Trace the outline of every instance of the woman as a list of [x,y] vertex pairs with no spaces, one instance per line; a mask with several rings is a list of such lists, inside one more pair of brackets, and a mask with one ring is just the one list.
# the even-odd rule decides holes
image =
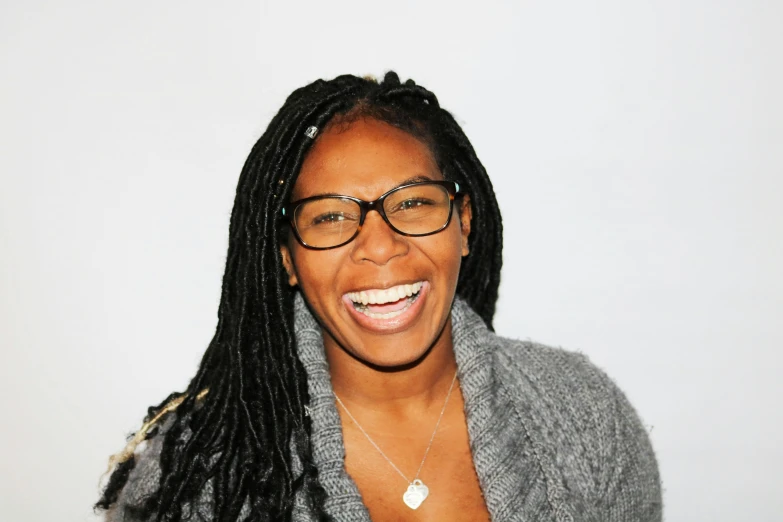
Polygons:
[[462,130],[432,93],[389,72],[382,82],[349,76],[314,83],[293,92],[251,152],[240,177],[230,228],[230,241],[217,330],[188,389],[151,409],[145,424],[125,451],[114,458],[114,470],[97,507],[108,509],[108,520],[461,520],[592,521],[661,520],[661,500],[657,465],[644,428],[620,391],[582,356],[530,343],[498,338],[491,330],[501,267],[501,220],[491,183]]

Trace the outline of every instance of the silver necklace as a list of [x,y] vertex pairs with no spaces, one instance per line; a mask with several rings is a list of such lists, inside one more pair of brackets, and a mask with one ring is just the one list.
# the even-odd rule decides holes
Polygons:
[[434,429],[430,440],[419,467],[413,480],[409,480],[406,476],[381,449],[363,428],[351,413],[336,393],[334,394],[336,399],[353,422],[359,429],[373,446],[409,485],[406,491],[403,495],[403,501],[411,509],[417,509],[429,495],[429,488],[419,479],[419,475],[432,445],[440,423],[444,414],[457,377],[457,372],[455,372],[440,415]]

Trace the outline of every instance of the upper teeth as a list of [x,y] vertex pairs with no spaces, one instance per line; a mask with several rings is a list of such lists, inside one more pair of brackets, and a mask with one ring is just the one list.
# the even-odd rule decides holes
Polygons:
[[365,305],[370,304],[382,304],[397,301],[404,298],[409,297],[416,293],[418,293],[422,286],[423,282],[418,282],[413,284],[398,285],[387,289],[378,289],[366,290],[358,292],[351,292],[347,294],[352,301],[357,303],[361,303]]

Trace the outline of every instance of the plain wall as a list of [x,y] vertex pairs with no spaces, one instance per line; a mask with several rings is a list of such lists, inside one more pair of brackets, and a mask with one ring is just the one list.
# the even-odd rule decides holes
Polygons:
[[346,72],[381,75],[390,68],[432,89],[461,122],[493,179],[504,217],[505,261],[496,325],[502,335],[532,339],[584,352],[623,388],[650,429],[663,477],[667,521],[774,521],[783,517],[780,385],[783,337],[783,102],[783,3],[770,1],[424,2],[295,1],[3,2],[0,10],[0,414],[0,519],[4,521],[89,521],[107,459],[140,424],[148,406],[185,387],[213,333],[227,242],[228,221],[239,171],[250,148],[290,91],[312,80]]

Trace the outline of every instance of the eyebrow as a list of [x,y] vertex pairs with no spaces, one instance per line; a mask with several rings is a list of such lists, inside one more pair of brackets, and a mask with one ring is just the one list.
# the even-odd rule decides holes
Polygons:
[[[423,175],[418,175],[408,178],[388,190],[392,190],[405,185],[421,182],[431,181],[435,181],[434,178]],[[304,199],[308,199],[311,197],[336,196],[345,196],[345,194],[341,194],[332,192],[326,192],[310,196]]]
[[431,178],[423,175],[418,175],[407,179],[400,183],[397,187],[413,183],[428,181],[435,181]]

